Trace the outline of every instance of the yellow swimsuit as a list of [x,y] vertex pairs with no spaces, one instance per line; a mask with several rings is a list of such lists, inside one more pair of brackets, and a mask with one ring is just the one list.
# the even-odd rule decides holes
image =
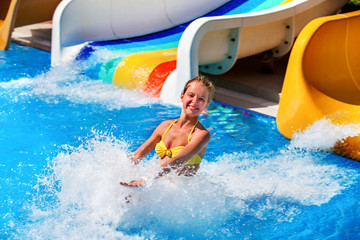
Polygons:
[[[162,136],[161,141],[156,144],[155,149],[156,152],[161,159],[165,157],[166,156],[171,157],[169,158],[174,157],[178,155],[180,151],[185,147],[183,146],[181,146],[175,147],[171,149],[167,149],[163,141],[163,139],[168,130],[171,128],[174,123],[178,121],[179,120],[174,120],[167,129]],[[187,162],[184,164],[187,165],[200,164],[202,160],[202,159],[199,155],[195,155]],[[199,121],[197,121],[188,136],[188,142],[189,144],[190,137],[196,126],[198,122]]]

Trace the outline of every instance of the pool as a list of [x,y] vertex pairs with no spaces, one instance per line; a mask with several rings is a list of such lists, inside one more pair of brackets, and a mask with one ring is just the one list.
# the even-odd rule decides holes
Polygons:
[[214,102],[200,120],[210,131],[212,137],[198,175],[192,178],[161,179],[142,189],[131,189],[118,185],[119,180],[131,180],[155,168],[157,160],[153,153],[138,167],[131,166],[126,158],[127,154],[138,147],[161,121],[179,116],[180,110],[177,106],[164,105],[140,92],[121,89],[86,74],[87,63],[79,62],[66,66],[51,68],[49,53],[11,43],[10,51],[0,52],[0,176],[1,220],[0,239],[355,239],[360,237],[360,193],[358,188],[360,181],[360,163],[317,149],[318,135],[324,135],[334,127],[322,122],[316,131],[300,135],[291,143],[277,131],[275,119]]

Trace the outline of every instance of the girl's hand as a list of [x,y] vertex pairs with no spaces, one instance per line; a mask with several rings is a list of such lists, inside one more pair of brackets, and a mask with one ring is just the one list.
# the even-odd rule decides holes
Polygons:
[[133,153],[131,153],[127,155],[127,158],[135,165],[139,163],[140,161],[141,160],[137,159]]
[[120,185],[132,187],[140,187],[144,185],[145,184],[145,180],[142,178],[141,178],[137,180],[134,180],[128,183],[124,182],[119,182]]
[[165,167],[169,165],[171,162],[169,157],[167,156],[164,157],[164,158],[160,160],[160,165],[161,167]]

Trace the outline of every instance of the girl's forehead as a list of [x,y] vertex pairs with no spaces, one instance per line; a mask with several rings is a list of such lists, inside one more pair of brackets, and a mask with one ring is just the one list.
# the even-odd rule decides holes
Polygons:
[[207,88],[202,84],[204,83],[198,82],[193,82],[188,85],[187,91],[196,92],[197,92],[202,95],[207,95],[209,94]]
[[193,82],[189,84],[188,89],[191,89],[189,88],[194,89],[205,89],[205,86],[200,82]]

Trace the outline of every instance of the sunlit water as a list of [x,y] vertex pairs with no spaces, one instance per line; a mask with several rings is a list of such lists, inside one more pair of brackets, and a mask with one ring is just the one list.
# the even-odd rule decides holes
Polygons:
[[360,237],[359,183],[360,179],[359,163],[333,155],[326,150],[340,137],[353,134],[356,128],[343,130],[322,119],[303,134],[297,134],[294,141],[290,142],[280,135],[276,127],[275,119],[213,103],[200,120],[210,131],[212,138],[197,176],[192,178],[171,176],[153,181],[144,188],[134,189],[121,186],[117,182],[131,180],[158,169],[158,160],[153,151],[139,166],[132,166],[126,156],[144,141],[161,121],[179,117],[180,109],[175,106],[164,105],[140,92],[121,89],[84,74],[86,63],[74,63],[70,66],[49,68],[50,54],[13,44],[9,52],[0,52],[0,145],[0,193],[1,203],[0,222],[0,239],[355,239]]

